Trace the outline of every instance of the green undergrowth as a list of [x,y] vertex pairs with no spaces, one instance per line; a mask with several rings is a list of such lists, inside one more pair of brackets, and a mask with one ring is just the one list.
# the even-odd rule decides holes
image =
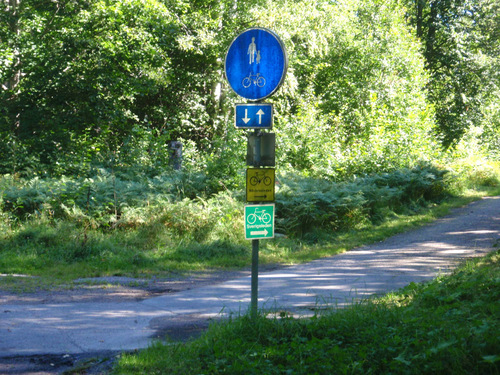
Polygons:
[[486,257],[468,261],[449,276],[442,276],[431,282],[420,284],[412,283],[407,287],[378,299],[364,301],[340,310],[324,312],[311,318],[297,319],[285,314],[271,316],[262,314],[253,321],[249,316],[234,317],[226,321],[214,323],[202,337],[185,343],[156,343],[149,348],[135,355],[123,355],[113,373],[118,374],[345,374],[500,374],[500,253],[496,251]]
[[[251,259],[251,246],[243,237],[243,214],[244,198],[241,192],[223,191],[211,196],[185,197],[199,188],[197,177],[186,174],[150,177],[141,176],[133,181],[131,176],[119,176],[100,171],[94,179],[75,178],[19,180],[7,175],[0,179],[0,274],[22,274],[49,278],[50,282],[39,285],[51,285],[58,280],[62,283],[81,277],[116,275],[139,276],[167,276],[172,273],[218,268],[230,269],[248,267]],[[466,169],[467,178],[456,172],[451,172],[428,165],[339,182],[288,174],[280,176],[276,200],[276,239],[261,241],[260,260],[262,264],[293,264],[339,253],[364,244],[372,243],[431,221],[447,213],[450,208],[460,206],[485,195],[499,193],[498,176],[494,169]],[[11,284],[0,278],[0,286]],[[19,283],[27,283],[28,279],[18,278]]]

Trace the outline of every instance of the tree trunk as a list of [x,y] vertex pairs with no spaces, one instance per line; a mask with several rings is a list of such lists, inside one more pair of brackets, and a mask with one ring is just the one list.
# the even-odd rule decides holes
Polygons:
[[[9,97],[8,101],[12,102],[11,108],[16,108],[16,103],[15,105],[17,94],[16,89],[20,82],[21,76],[21,67],[20,52],[18,46],[18,41],[20,33],[19,18],[19,11],[21,0],[5,0],[7,7],[7,11],[10,15],[11,20],[9,26],[13,51],[13,58],[12,73],[10,77],[4,85],[4,89],[9,91]],[[12,173],[16,175],[17,169],[17,147],[16,136],[19,130],[20,124],[20,113],[16,111],[10,112],[10,117],[12,144],[11,148],[12,156]]]
[[438,14],[437,5],[431,1],[430,6],[430,12],[427,21],[427,32],[425,48],[425,54],[428,64],[430,63],[432,64],[435,57],[435,52],[436,30],[436,26]]
[[[6,0],[8,5],[8,11],[11,15],[10,30],[16,40],[20,33],[19,24],[19,17],[18,13],[21,0]],[[12,90],[19,84],[21,73],[19,69],[20,62],[19,57],[19,53],[18,49],[14,46],[14,63],[13,67],[14,69],[14,73],[7,83],[7,89]]]
[[423,9],[425,6],[425,0],[416,0],[416,27],[417,37],[421,39],[423,35]]

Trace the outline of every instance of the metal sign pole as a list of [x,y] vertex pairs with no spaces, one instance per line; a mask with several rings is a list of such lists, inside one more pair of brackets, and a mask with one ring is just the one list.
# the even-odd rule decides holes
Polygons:
[[[273,122],[273,108],[271,104],[260,102],[275,93],[283,83],[288,66],[288,60],[283,42],[274,32],[263,28],[250,28],[238,35],[231,44],[226,55],[224,69],[227,80],[230,86],[236,94],[255,103],[235,105],[235,127],[245,129],[255,129],[255,133],[249,136],[247,147],[247,164],[257,169],[275,165],[275,139],[273,133],[263,133],[258,129],[271,129]],[[252,239],[251,304],[250,308],[251,318],[256,319],[258,312],[258,273],[259,239],[274,238],[274,204],[245,205],[245,238]],[[249,178],[247,170],[247,184],[253,185],[253,189],[247,188],[247,201],[258,203],[265,201],[274,201],[274,180],[268,175],[269,171],[257,172]],[[267,150],[262,152],[262,145]],[[256,192],[262,200],[257,199]],[[251,198],[249,192],[254,194]],[[274,177],[274,169],[271,174]],[[272,183],[273,187],[268,187]]]
[[[258,280],[259,248],[259,240],[255,238],[252,242],[252,260],[251,283],[251,315],[252,319],[256,319],[258,311]],[[256,138],[254,155],[256,164],[260,166],[261,156],[261,137],[262,133],[259,129],[255,129],[254,132]]]
[[256,319],[258,311],[258,281],[259,249],[259,239],[253,239],[252,242],[252,260],[251,283],[251,315],[252,319]]

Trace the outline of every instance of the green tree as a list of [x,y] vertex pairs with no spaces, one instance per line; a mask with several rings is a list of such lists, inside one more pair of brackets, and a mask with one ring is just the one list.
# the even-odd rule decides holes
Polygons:
[[56,2],[48,0],[22,0],[16,9],[4,6],[1,16],[17,27],[0,26],[0,57],[4,63],[0,71],[0,82],[7,82],[21,72],[15,90],[4,85],[1,92],[0,136],[7,141],[0,144],[4,172],[15,154],[24,162],[24,169],[30,166],[55,173],[65,173],[74,166],[84,167],[99,157],[124,166],[134,163],[152,164],[157,157],[165,165],[166,141],[181,139],[189,146],[189,154],[199,157],[199,169],[216,176],[235,176],[243,161],[244,133],[233,130],[232,118],[233,104],[240,100],[224,83],[223,59],[231,41],[244,28],[259,26],[275,30],[285,42],[289,54],[290,66],[284,87],[269,100],[275,103],[279,161],[282,167],[335,177],[408,166],[432,156],[433,141],[429,136],[434,116],[423,89],[427,81],[417,43],[405,24],[404,11],[398,2],[349,0],[322,2],[310,0],[261,0],[243,1],[159,0],[95,1],[69,0]]
[[[1,10],[1,17],[11,23],[2,24],[0,55],[2,62],[0,82],[10,82],[19,77],[15,85],[4,84],[0,93],[2,106],[0,132],[2,138],[22,144],[36,162],[52,169],[95,158],[110,150],[122,160],[127,152],[136,155],[140,146],[147,153],[153,146],[162,147],[167,141],[181,138],[194,141],[198,148],[210,153],[215,147],[214,140],[225,135],[230,106],[219,93],[223,79],[222,60],[224,50],[234,34],[248,18],[245,11],[250,2],[235,4],[231,1],[136,0],[122,1],[76,1],[22,0],[13,7],[10,0]],[[13,156],[4,144],[1,154]]]
[[[415,0],[408,2],[410,18],[423,45],[423,54],[426,60],[426,66],[431,78],[428,86],[430,99],[436,109],[436,116],[439,127],[438,134],[445,148],[452,146],[458,142],[470,126],[479,126],[483,120],[482,108],[486,98],[490,96],[498,85],[498,60],[500,23],[499,15],[500,5],[497,0]],[[492,59],[497,62],[492,64]]]
[[[18,36],[11,34],[9,41],[17,55],[22,74],[13,96],[12,87],[2,91],[2,97],[12,98],[7,111],[18,115],[18,124],[12,129],[12,115],[0,127],[4,133],[11,129],[11,135],[29,147],[30,152],[44,165],[56,165],[62,154],[80,153],[87,148],[100,149],[98,138],[110,148],[116,148],[121,139],[139,119],[134,107],[135,100],[145,96],[151,98],[156,94],[158,85],[169,80],[168,60],[164,52],[161,36],[175,28],[174,18],[165,7],[155,1],[138,1],[120,2],[110,5],[106,2],[68,1],[62,2],[22,0],[17,10]],[[8,79],[17,73],[14,60],[3,73]]]
[[427,82],[423,59],[419,51],[419,44],[406,23],[404,10],[397,2],[345,0],[328,3],[312,1],[282,1],[271,1],[253,13],[261,15],[257,23],[276,30],[285,40],[290,59],[290,67],[286,84],[273,100],[276,105],[276,126],[278,134],[280,165],[302,170],[308,173],[341,177],[408,166],[433,157],[436,148],[431,135],[433,124],[433,112],[427,101],[424,88]]
[[[15,93],[20,79],[20,68],[19,53],[16,47],[16,41],[20,32],[19,19],[19,14],[20,0],[3,0],[0,4],[0,76],[1,92],[0,109],[0,122],[3,122],[11,128],[7,131],[12,134],[19,125],[19,113],[12,110],[12,105],[16,97]],[[2,150],[4,155],[11,154],[10,163],[12,166],[12,171],[16,172],[18,152],[15,140],[10,137],[5,137],[0,136],[0,142],[4,145]],[[0,160],[0,167],[3,163]]]

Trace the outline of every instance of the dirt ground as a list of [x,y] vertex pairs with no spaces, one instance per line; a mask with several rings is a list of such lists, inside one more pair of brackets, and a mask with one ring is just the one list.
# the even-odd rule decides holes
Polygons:
[[15,304],[45,304],[87,302],[121,302],[135,300],[142,300],[159,295],[178,292],[208,285],[212,285],[243,276],[249,275],[251,271],[217,271],[196,272],[165,278],[158,278],[144,279],[118,276],[87,278],[75,280],[71,285],[64,285],[47,290],[43,289],[26,293],[10,292],[0,290],[0,305]]
[[[3,307],[12,304],[50,304],[100,302],[123,302],[133,300],[142,300],[156,296],[220,283],[229,280],[250,275],[250,270],[234,271],[218,271],[193,272],[189,274],[163,278],[139,279],[127,277],[101,277],[76,280],[69,286],[64,286],[47,290],[40,290],[28,293],[17,293],[0,290],[0,313]],[[92,375],[101,374],[107,374],[122,352],[107,352],[73,354],[22,356],[0,358],[0,375],[12,375],[16,374],[29,375],[86,374]],[[159,330],[158,339],[167,337],[174,341],[183,342],[201,335],[208,327],[212,320],[205,317],[184,315],[181,319],[170,321],[168,330]],[[274,270],[278,266],[264,266],[262,270]],[[162,326],[162,322],[152,321],[152,325]]]

